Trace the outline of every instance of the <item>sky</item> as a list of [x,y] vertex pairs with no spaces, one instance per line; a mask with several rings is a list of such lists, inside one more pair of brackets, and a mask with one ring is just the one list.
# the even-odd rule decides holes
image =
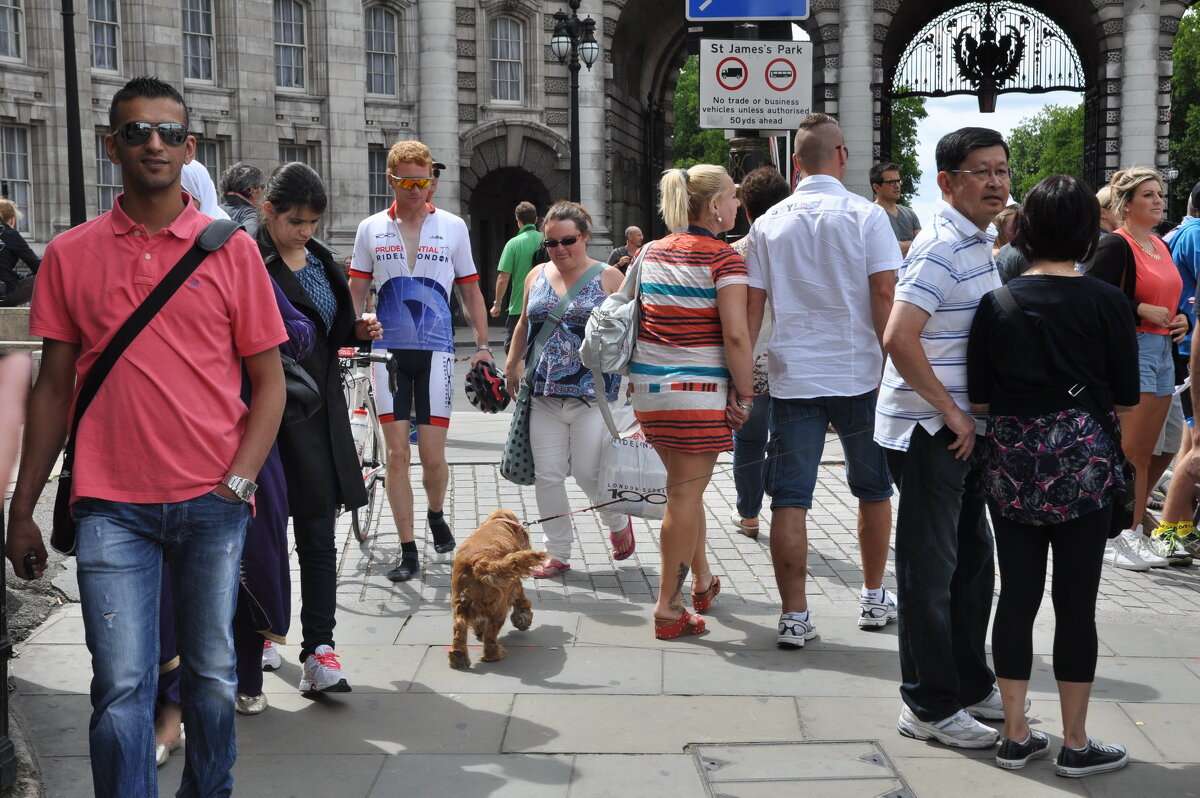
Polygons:
[[923,222],[931,218],[935,202],[941,197],[936,182],[935,149],[938,140],[945,134],[962,127],[970,126],[987,127],[997,130],[1007,138],[1013,128],[1048,105],[1078,105],[1082,100],[1082,94],[1077,92],[1053,92],[1044,94],[1026,94],[1016,93],[1002,94],[997,98],[996,112],[989,114],[979,114],[977,97],[971,96],[960,96],[926,99],[926,106],[929,116],[918,124],[918,162],[923,173],[911,206]]

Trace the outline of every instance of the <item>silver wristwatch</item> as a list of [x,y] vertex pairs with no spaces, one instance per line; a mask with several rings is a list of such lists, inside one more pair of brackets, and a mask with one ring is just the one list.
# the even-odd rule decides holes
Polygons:
[[258,485],[249,479],[231,474],[223,480],[223,484],[235,493],[243,502],[249,502],[251,498],[257,489]]

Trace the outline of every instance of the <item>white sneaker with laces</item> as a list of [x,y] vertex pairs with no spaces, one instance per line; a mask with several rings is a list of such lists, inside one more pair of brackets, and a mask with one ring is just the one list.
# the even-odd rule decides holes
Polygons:
[[1150,570],[1150,565],[1140,558],[1131,547],[1125,535],[1132,530],[1124,530],[1120,535],[1107,541],[1104,556],[1104,562],[1116,568],[1137,571],[1146,571]]
[[1120,537],[1124,537],[1130,549],[1135,555],[1152,568],[1165,567],[1169,565],[1167,559],[1156,553],[1148,538],[1136,530],[1123,530]]
[[966,748],[987,748],[995,745],[999,738],[999,733],[996,729],[983,725],[973,718],[964,710],[960,710],[948,718],[935,722],[920,721],[905,704],[897,723],[897,729],[902,735],[921,740],[933,739],[948,746]]
[[788,648],[799,649],[805,646],[806,641],[816,637],[817,633],[810,614],[808,620],[801,620],[801,613],[781,613],[778,625],[777,645],[781,648]]
[[348,679],[342,671],[338,658],[332,647],[320,644],[306,659],[303,665],[303,674],[299,684],[299,691],[306,694],[320,692],[351,692],[351,686]]
[[276,645],[270,640],[264,640],[262,656],[262,671],[273,671],[282,667],[282,658]]
[[[1004,720],[1003,700],[998,687],[993,686],[991,693],[983,700],[965,708],[966,712],[974,718],[988,720]],[[1024,712],[1028,712],[1031,706],[1031,701],[1027,696],[1024,706]]]
[[882,602],[876,603],[860,597],[860,616],[858,622],[858,627],[863,629],[884,627],[891,621],[895,621],[898,617],[898,609],[895,595],[885,589]]

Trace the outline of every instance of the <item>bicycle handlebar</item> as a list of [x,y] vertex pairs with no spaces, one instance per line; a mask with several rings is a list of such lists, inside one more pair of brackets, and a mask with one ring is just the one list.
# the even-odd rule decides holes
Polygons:
[[353,347],[343,347],[338,350],[338,357],[344,361],[353,361],[358,364],[362,364],[370,362],[389,363],[393,360],[393,356],[391,352],[386,350],[372,350],[365,353]]

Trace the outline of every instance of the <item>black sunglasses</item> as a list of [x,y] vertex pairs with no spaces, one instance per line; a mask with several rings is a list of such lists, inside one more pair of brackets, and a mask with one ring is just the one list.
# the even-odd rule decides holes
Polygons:
[[129,146],[138,146],[147,142],[153,131],[157,131],[164,145],[171,147],[177,147],[184,144],[188,135],[188,130],[183,124],[175,122],[166,122],[155,124],[143,121],[130,121],[110,133],[115,136],[119,135]]
[[567,237],[560,240],[550,239],[545,239],[543,243],[547,250],[552,249],[560,245],[567,247],[574,245],[579,240],[579,236],[573,236],[571,237]]

